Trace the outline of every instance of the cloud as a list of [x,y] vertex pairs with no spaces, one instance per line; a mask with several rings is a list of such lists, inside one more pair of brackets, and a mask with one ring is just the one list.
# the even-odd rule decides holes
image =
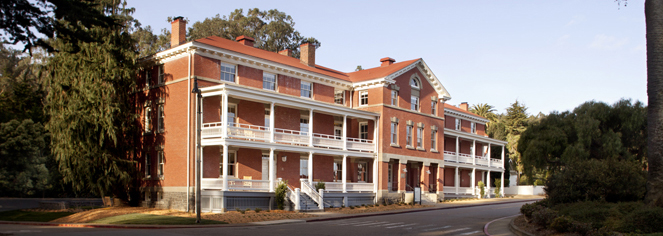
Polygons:
[[606,50],[612,50],[621,48],[624,45],[629,41],[625,38],[619,39],[612,36],[608,36],[603,34],[600,34],[595,36],[594,40],[590,43],[589,48],[595,49]]
[[581,23],[582,22],[585,20],[585,16],[581,15],[576,15],[565,25],[566,27]]

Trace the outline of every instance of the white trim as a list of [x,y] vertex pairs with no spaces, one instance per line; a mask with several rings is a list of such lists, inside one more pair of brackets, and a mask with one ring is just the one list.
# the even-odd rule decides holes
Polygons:
[[273,148],[277,151],[306,153],[313,152],[317,155],[325,155],[338,156],[347,155],[353,157],[374,159],[376,155],[375,153],[342,150],[338,149],[330,149],[318,147],[303,146],[299,146],[287,144],[272,143],[251,141],[250,140],[230,139],[223,140],[222,138],[213,138],[209,139],[202,139],[202,147],[211,146],[220,146],[225,145],[234,146],[257,149],[266,149]]
[[[300,97],[302,98],[313,99],[313,87],[314,83],[307,81],[301,81],[300,84]],[[309,92],[309,96],[307,97],[303,96],[302,93],[304,90],[301,89],[304,84],[308,84],[310,88]]]
[[462,119],[471,120],[484,125],[489,122],[489,120],[484,118],[481,118],[477,116],[472,115],[457,111],[449,109],[444,109],[444,113],[449,116]]
[[[362,107],[363,106],[368,106],[369,102],[368,100],[369,98],[368,94],[368,90],[360,90],[362,91],[358,91],[359,98],[358,102],[358,106]],[[363,104],[362,101],[362,95],[366,95],[366,104]]]
[[447,128],[444,128],[444,134],[445,136],[458,137],[465,139],[481,141],[482,143],[499,144],[505,145],[509,143],[508,142],[500,140],[494,139],[488,137],[456,130],[451,129]]

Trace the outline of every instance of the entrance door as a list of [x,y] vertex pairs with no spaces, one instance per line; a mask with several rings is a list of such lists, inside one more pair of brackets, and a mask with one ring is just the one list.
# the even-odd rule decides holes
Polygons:
[[262,180],[269,180],[269,154],[263,154],[262,157],[262,172],[261,170],[262,176]]

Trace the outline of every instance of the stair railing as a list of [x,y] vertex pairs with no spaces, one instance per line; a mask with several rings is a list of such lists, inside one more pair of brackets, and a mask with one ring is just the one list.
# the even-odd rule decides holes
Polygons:
[[286,193],[286,198],[292,202],[294,203],[294,210],[297,211],[301,210],[300,202],[299,189],[300,188],[297,188],[293,191],[290,187],[291,186],[287,186],[288,190]]
[[310,184],[307,180],[303,179],[302,181],[301,179],[301,184],[302,192],[309,196],[312,200],[318,204],[319,208],[320,209],[324,210],[324,205],[323,196],[318,193]]

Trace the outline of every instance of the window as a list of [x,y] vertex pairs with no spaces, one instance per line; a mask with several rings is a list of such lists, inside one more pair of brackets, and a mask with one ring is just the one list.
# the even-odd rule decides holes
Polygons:
[[437,145],[436,140],[437,131],[435,130],[431,130],[431,150],[437,150],[436,145]]
[[[235,172],[236,162],[237,162],[235,152],[229,152],[228,155],[228,176],[232,177],[236,177],[236,170]],[[219,174],[222,178],[223,174],[223,148],[221,148],[221,154],[219,172],[220,170]]]
[[366,122],[361,122],[363,123],[359,123],[359,138],[362,139],[367,140],[368,138],[368,123]]
[[147,150],[145,153],[145,178],[150,178],[152,173],[151,171],[152,167],[152,162],[150,154],[149,154]]
[[145,107],[144,114],[144,132],[146,133],[150,133],[152,129],[151,128],[151,108],[149,105]]
[[163,178],[164,176],[164,155],[163,151],[159,151],[157,157],[158,159],[157,173],[160,178]]
[[411,87],[416,88],[420,88],[420,86],[419,82],[416,78],[412,78],[410,82]]
[[270,117],[271,111],[270,113],[270,108],[265,108],[264,117],[264,127],[268,127],[267,128],[271,127],[270,124],[270,119],[271,121]]
[[461,128],[461,120],[457,118],[455,118],[455,130],[460,130]]
[[417,96],[411,96],[411,110],[419,111],[419,97]]
[[368,105],[368,92],[366,91],[361,91],[359,92],[360,98],[360,102],[359,100],[360,104],[359,105],[361,106]]
[[275,91],[276,85],[276,75],[268,73],[263,73],[263,89]]
[[157,125],[158,126],[157,129],[159,132],[164,132],[164,106],[163,104],[159,104],[158,106],[158,110]]
[[228,104],[227,118],[228,120],[228,126],[235,126],[236,122],[236,112],[237,108],[235,104]]
[[391,105],[397,106],[398,104],[398,91],[394,90],[392,90],[391,93]]
[[301,97],[310,98],[312,98],[312,84],[309,82],[303,82],[302,80],[301,85]]
[[300,178],[308,178],[308,159],[304,158],[301,158],[300,161]]
[[235,82],[235,65],[224,63],[222,61],[221,66],[221,75],[220,79],[223,81],[231,82]]
[[417,133],[417,148],[423,148],[423,135],[424,129],[423,127],[419,127]]
[[335,90],[334,95],[334,103],[337,104],[343,105],[345,104],[344,99],[345,91],[341,90]]
[[165,80],[163,79],[165,79],[164,66],[163,64],[162,64],[158,66],[158,83],[156,84],[161,85],[163,84]]
[[358,176],[358,182],[364,182],[368,181],[367,175],[368,177],[367,163],[365,162],[361,162],[357,164],[357,169],[358,173],[357,178]]
[[301,116],[300,119],[300,131],[302,135],[308,135],[309,129],[309,120],[308,116]]
[[471,125],[471,133],[476,134],[477,132],[476,127],[476,123],[472,122]]
[[149,89],[151,85],[151,81],[152,77],[151,73],[151,69],[149,69],[145,71],[145,88]]
[[334,177],[333,182],[342,182],[342,161],[337,161],[335,160],[333,164]]
[[437,111],[436,113],[437,107],[437,101],[432,101],[431,104],[431,114],[433,115],[437,115]]
[[391,144],[397,144],[397,134],[398,124],[394,122],[392,122],[391,125]]
[[336,139],[341,139],[342,137],[342,124],[334,124],[334,134],[336,137]]
[[412,135],[413,127],[410,125],[408,125],[406,131],[407,131],[406,136],[406,145],[410,147],[412,147]]

